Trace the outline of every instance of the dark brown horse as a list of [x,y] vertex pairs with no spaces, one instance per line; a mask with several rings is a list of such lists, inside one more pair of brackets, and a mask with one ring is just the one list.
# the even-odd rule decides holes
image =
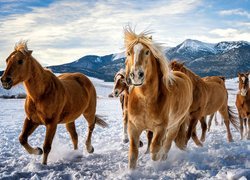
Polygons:
[[[14,51],[10,54],[6,61],[7,66],[1,79],[4,88],[8,89],[17,84],[23,82],[27,95],[25,106],[26,117],[24,122],[23,129],[19,137],[20,142],[29,153],[39,155],[43,154],[42,164],[47,164],[47,158],[50,151],[52,142],[57,128],[57,124],[61,123],[65,123],[74,145],[74,149],[78,149],[78,136],[76,132],[74,121],[82,114],[88,122],[88,134],[86,142],[86,148],[89,153],[93,153],[94,149],[91,143],[91,137],[96,123],[104,128],[108,125],[96,115],[96,101],[97,101],[95,88],[89,79],[85,75],[78,73],[66,73],[57,77],[49,70],[44,69],[32,55],[32,51],[28,50],[26,42],[19,42],[15,47]],[[28,143],[28,138],[39,125],[46,125],[46,134],[43,146],[43,150],[40,148],[33,148]]]
[[[227,129],[227,138],[229,142],[232,142],[233,140],[230,129],[230,121],[237,130],[238,128],[238,121],[230,107],[228,105],[228,94],[225,85],[224,80],[217,76],[211,78],[206,80],[202,79],[197,75],[189,69],[184,66],[183,64],[176,61],[171,62],[171,68],[176,71],[180,71],[186,74],[190,78],[192,82],[194,87],[193,96],[193,101],[192,105],[190,109],[190,117],[191,115],[190,123],[188,128],[187,137],[189,140],[192,134],[192,136],[197,145],[201,145],[198,139],[194,139],[196,135],[195,130],[196,124],[199,119],[204,119],[205,116],[215,113],[217,111],[219,111],[223,118]],[[202,140],[205,140],[205,134],[202,135]]]
[[[249,73],[238,73],[239,83],[239,92],[237,93],[236,100],[236,108],[237,106],[240,122],[240,129],[241,139],[243,139],[244,135],[243,136],[244,129],[248,140],[250,140],[250,97],[249,78]],[[248,126],[247,124],[248,121]]]
[[186,145],[186,121],[189,117],[189,111],[192,101],[192,82],[184,73],[178,72],[170,72],[167,61],[163,52],[159,46],[148,37],[146,33],[135,34],[131,28],[127,28],[124,32],[125,37],[126,57],[127,55],[126,66],[126,79],[130,78],[131,82],[134,87],[129,94],[128,99],[128,128],[130,144],[129,153],[129,168],[136,168],[138,153],[139,139],[142,131],[147,130],[153,132],[153,138],[150,148],[151,158],[154,160],[166,160],[173,140],[180,149],[185,149]]

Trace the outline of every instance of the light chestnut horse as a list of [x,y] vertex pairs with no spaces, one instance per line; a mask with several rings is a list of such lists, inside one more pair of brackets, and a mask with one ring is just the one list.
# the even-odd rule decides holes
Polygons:
[[[134,87],[129,86],[129,85],[127,82],[125,75],[125,71],[124,69],[120,69],[116,74],[114,78],[114,86],[113,93],[115,97],[120,97],[120,101],[123,113],[123,141],[124,143],[128,143],[129,142],[127,130],[128,118],[127,106],[129,91]],[[152,137],[153,136],[152,132],[149,131],[147,132],[148,144],[146,152],[147,153],[149,153],[149,147],[151,143]],[[143,143],[141,140],[140,142],[140,147],[144,146],[143,145]]]
[[[249,78],[249,73],[238,73],[239,83],[239,91],[237,94],[236,99],[236,103],[235,103],[238,110],[239,117],[240,121],[240,129],[241,139],[243,139],[243,134],[244,130],[247,137],[248,140],[250,140],[250,97]],[[247,125],[247,121],[248,123],[248,128]]]
[[151,39],[146,32],[144,32],[137,34],[129,27],[124,30],[124,36],[126,52],[126,78],[130,78],[131,82],[134,87],[131,91],[128,97],[128,130],[130,143],[129,152],[129,168],[132,169],[136,168],[138,156],[138,151],[139,139],[142,131],[147,130],[153,132],[153,138],[150,148],[151,158],[154,160],[165,160],[171,147],[172,141],[175,141],[176,145],[181,149],[185,149],[186,145],[186,122],[189,118],[189,111],[192,101],[192,84],[189,78],[184,74],[180,72],[170,72],[167,61],[161,47],[151,40]]
[[[205,81],[214,81],[219,83],[225,86],[225,77],[221,76],[209,76],[201,78]],[[209,132],[211,127],[212,121],[214,119],[216,127],[218,125],[217,116],[216,114],[218,113],[216,112],[214,113],[210,115],[209,115],[207,127],[207,131]],[[223,125],[223,119],[220,124]],[[221,81],[222,79],[223,81],[223,82]],[[207,119],[206,117],[205,120]],[[224,85],[223,83],[224,81]]]
[[[227,138],[229,142],[232,142],[233,140],[230,129],[230,121],[238,131],[238,121],[230,107],[228,105],[228,94],[225,85],[224,81],[220,77],[216,76],[206,80],[202,79],[197,75],[193,72],[184,66],[183,64],[176,61],[173,61],[171,64],[172,69],[176,71],[180,71],[186,74],[192,81],[194,88],[193,94],[194,100],[191,109],[190,115],[191,117],[189,127],[188,126],[187,138],[190,139],[191,135],[193,136],[197,122],[199,119],[203,118],[207,115],[213,114],[218,110],[224,120],[226,126],[227,132]],[[204,141],[205,139],[205,134],[202,134],[201,140]],[[195,143],[198,145],[200,144]]]
[[[44,69],[32,55],[32,51],[28,50],[26,42],[19,42],[15,47],[14,51],[10,54],[6,61],[7,66],[1,79],[4,88],[8,89],[17,84],[23,82],[27,95],[25,105],[26,118],[24,122],[23,129],[19,137],[19,141],[30,154],[43,155],[42,163],[47,164],[48,155],[51,149],[51,145],[57,128],[57,124],[65,124],[73,142],[74,149],[78,149],[78,136],[76,131],[74,122],[80,115],[84,116],[88,123],[88,133],[86,143],[86,148],[89,153],[93,153],[94,149],[91,143],[91,139],[92,133],[96,124],[106,128],[107,124],[96,115],[96,101],[97,101],[95,88],[89,79],[85,75],[78,73],[66,73],[57,77],[49,70]],[[39,125],[46,125],[46,131],[45,140],[43,146],[43,151],[40,147],[34,148],[28,144],[28,138]]]

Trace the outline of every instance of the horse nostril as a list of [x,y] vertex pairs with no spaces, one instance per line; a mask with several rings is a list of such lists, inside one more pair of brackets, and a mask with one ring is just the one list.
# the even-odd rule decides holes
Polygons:
[[9,83],[13,80],[9,77],[6,77],[5,82],[7,83]]
[[141,80],[144,76],[144,72],[139,72],[138,75]]

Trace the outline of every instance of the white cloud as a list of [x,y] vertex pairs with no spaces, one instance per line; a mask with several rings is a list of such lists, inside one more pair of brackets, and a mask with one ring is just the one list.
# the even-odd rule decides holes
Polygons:
[[[172,0],[168,1],[146,1],[134,3],[130,1],[124,2],[116,0],[110,1],[90,2],[80,1],[56,1],[47,7],[34,8],[31,12],[24,14],[13,14],[0,19],[0,33],[2,37],[0,39],[0,53],[1,59],[5,59],[12,50],[15,43],[21,39],[28,39],[30,49],[33,49],[34,55],[38,60],[44,64],[59,64],[74,60],[84,55],[91,54],[104,55],[121,51],[123,44],[123,28],[126,24],[131,23],[139,26],[138,31],[142,30],[147,27],[151,28],[157,32],[163,31],[168,32],[168,22],[175,23],[170,19],[180,18],[193,10],[199,6],[201,2],[200,0],[192,0],[187,3],[185,0],[176,1]],[[0,67],[4,67],[3,60],[0,60]],[[161,35],[158,36],[162,39],[169,39]]]
[[229,10],[223,10],[218,13],[221,15],[225,15],[223,16],[228,15],[235,15],[244,16],[248,18],[250,18],[250,13],[242,9],[231,9]]

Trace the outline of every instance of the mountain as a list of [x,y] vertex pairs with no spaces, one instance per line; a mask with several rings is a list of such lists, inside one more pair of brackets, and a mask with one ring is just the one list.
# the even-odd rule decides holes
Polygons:
[[205,43],[200,41],[187,39],[182,43],[176,46],[165,51],[167,57],[171,60],[176,59],[185,62],[185,65],[199,75],[203,77],[204,76],[219,75],[226,76],[227,78],[236,77],[238,72],[245,72],[250,70],[250,43],[245,41],[220,42],[215,44]]
[[[176,59],[185,62],[186,66],[202,77],[206,76],[217,75],[226,76],[227,78],[236,77],[238,72],[246,72],[250,70],[250,43],[245,41],[234,41],[230,42],[228,41],[216,43],[214,44],[210,43],[206,43],[196,40],[188,39],[183,42],[175,47],[169,47],[165,48],[165,53],[168,59],[171,60]],[[91,55],[85,56],[73,62],[61,65],[53,66],[49,66],[55,73],[74,72],[81,72],[89,76],[94,77],[108,81],[113,81],[114,75],[120,68],[124,68],[125,56],[124,52],[120,53],[103,56]]]
[[48,67],[53,70],[52,71],[57,73],[72,72],[79,72],[83,73],[88,76],[94,77],[105,80],[106,81],[113,81],[114,75],[121,67],[124,67],[124,62],[125,60],[124,53],[120,53],[118,54],[112,54],[104,56],[99,56],[91,55],[85,56],[81,58],[76,61],[62,65],[52,66]]

